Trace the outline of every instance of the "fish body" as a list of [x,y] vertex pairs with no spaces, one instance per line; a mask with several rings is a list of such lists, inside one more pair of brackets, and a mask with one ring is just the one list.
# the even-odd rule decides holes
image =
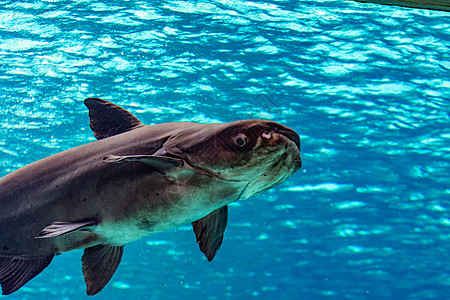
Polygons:
[[227,222],[228,209],[227,204],[256,195],[284,181],[301,167],[300,141],[297,133],[278,123],[262,120],[248,120],[219,124],[206,124],[179,122],[153,125],[144,125],[129,112],[107,101],[90,97],[84,102],[88,106],[91,121],[90,126],[98,140],[54,155],[33,163],[0,178],[0,282],[4,294],[11,294],[42,271],[51,261],[55,255],[76,249],[85,249],[82,259],[82,267],[88,295],[95,295],[106,285],[119,265],[125,244],[146,236],[171,229],[191,222],[201,250],[211,261],[220,247]]

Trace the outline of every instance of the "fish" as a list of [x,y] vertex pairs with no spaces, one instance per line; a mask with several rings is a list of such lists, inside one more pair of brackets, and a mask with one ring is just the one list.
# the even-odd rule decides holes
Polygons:
[[386,5],[397,6],[409,8],[425,9],[432,10],[442,11],[446,11],[450,12],[450,0],[356,0],[354,1],[365,3],[372,3]]
[[105,287],[119,266],[126,244],[144,237],[191,223],[200,249],[209,261],[214,258],[222,243],[228,219],[228,204],[257,195],[283,182],[301,168],[300,137],[294,130],[273,121],[253,119],[224,123],[204,124],[189,122],[176,122],[152,125],[145,125],[130,112],[111,102],[98,98],[87,98],[84,102],[89,111],[90,126],[97,140],[53,155],[25,166],[0,178],[0,282],[3,294],[8,295],[16,291],[45,269],[56,255],[78,249],[84,249],[81,260],[86,292],[90,296],[97,294]]

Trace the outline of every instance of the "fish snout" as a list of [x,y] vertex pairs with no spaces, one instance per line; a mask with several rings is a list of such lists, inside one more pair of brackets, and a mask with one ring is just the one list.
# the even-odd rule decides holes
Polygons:
[[294,142],[297,147],[298,151],[300,152],[301,143],[300,140],[298,133],[291,129],[287,127],[283,127],[285,128],[278,128],[274,131],[281,134],[293,142]]
[[288,163],[292,167],[290,168],[296,171],[300,169],[302,165],[302,160],[300,152],[300,148],[301,144],[299,135],[293,130],[287,127],[280,125],[275,127],[269,131],[265,131],[260,135],[264,140],[271,141],[275,145],[284,144],[283,148],[286,153],[290,158]]
[[270,131],[266,131],[261,134],[261,137],[267,140],[271,139],[275,133],[280,134],[289,140],[293,142],[296,146],[298,151],[300,152],[300,150],[301,144],[299,135],[293,130],[287,127],[282,126],[284,127],[277,127]]
[[292,160],[292,164],[295,170],[296,171],[300,169],[302,165],[302,159],[300,153],[300,149],[301,145],[300,138],[297,132],[287,127],[276,128],[275,132],[285,137],[288,141],[292,142],[289,148],[293,156]]

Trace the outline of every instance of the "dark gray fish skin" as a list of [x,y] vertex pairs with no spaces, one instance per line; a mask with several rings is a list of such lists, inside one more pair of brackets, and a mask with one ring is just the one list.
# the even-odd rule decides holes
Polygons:
[[358,2],[380,4],[384,5],[397,6],[409,8],[425,9],[432,10],[445,11],[450,12],[450,0],[354,0]]
[[211,261],[220,247],[227,222],[227,204],[256,195],[284,181],[301,167],[299,135],[292,130],[276,122],[261,120],[246,120],[223,124],[205,124],[176,122],[149,126],[143,124],[129,112],[107,101],[89,97],[85,102],[89,109],[92,130],[99,140],[54,155],[28,165],[0,179],[0,282],[4,294],[11,294],[42,271],[51,261],[54,255],[73,250],[85,248],[82,260],[88,296],[96,294],[107,284],[120,262],[124,244],[148,235],[171,229],[191,221],[201,250]]

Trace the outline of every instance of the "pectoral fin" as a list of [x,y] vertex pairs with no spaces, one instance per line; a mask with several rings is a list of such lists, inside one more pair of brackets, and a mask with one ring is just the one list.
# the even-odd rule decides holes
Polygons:
[[54,222],[43,229],[39,233],[35,238],[51,238],[59,236],[75,231],[91,226],[97,225],[99,221],[97,217],[87,220],[76,222]]
[[223,239],[223,235],[227,225],[228,210],[226,205],[218,209],[217,209],[206,216],[192,223],[192,224],[200,249],[205,255],[210,262],[213,259],[216,253],[219,249],[222,243]]
[[126,156],[108,155],[102,159],[103,161],[109,163],[120,163],[134,161],[141,162],[146,164],[154,168],[161,173],[165,174],[166,172],[171,170],[175,168],[183,167],[183,160],[175,158],[162,156],[148,155],[134,155]]
[[86,286],[86,291],[89,296],[95,295],[103,289],[112,277],[120,263],[122,256],[124,246],[98,245],[97,246],[86,248],[82,257],[82,270]]
[[41,272],[49,265],[55,255],[51,254],[47,256],[26,257],[20,256],[0,256],[0,283],[2,287],[2,295],[8,295],[16,291]]

